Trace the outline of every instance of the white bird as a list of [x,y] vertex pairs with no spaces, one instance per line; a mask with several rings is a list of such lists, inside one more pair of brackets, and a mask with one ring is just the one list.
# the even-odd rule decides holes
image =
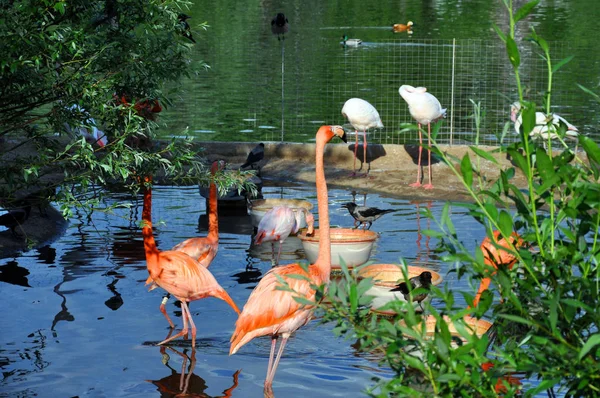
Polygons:
[[[371,128],[380,128],[384,127],[381,121],[378,111],[368,102],[359,98],[352,98],[346,101],[342,109],[342,113],[348,120],[355,130],[354,163],[352,176],[356,176],[356,160],[358,145],[358,133],[360,130],[363,134],[363,163],[367,161],[367,144],[366,131]],[[368,169],[364,176],[368,176]]]
[[[562,117],[554,113],[548,116],[541,112],[536,112],[536,116],[535,125],[529,135],[530,137],[543,139],[545,143],[549,139],[555,139],[559,138],[558,131],[561,124],[566,126],[565,138],[573,139],[576,140],[579,134],[578,129]],[[517,133],[520,133],[520,128],[522,123],[521,106],[520,102],[514,102],[511,106],[511,119],[514,123],[515,129]]]
[[[418,168],[417,181],[409,186],[416,187],[421,187],[421,168],[422,140],[421,125],[427,124],[428,128],[428,147],[430,147],[431,123],[445,117],[446,109],[442,108],[440,103],[436,97],[429,93],[425,87],[415,87],[408,85],[402,85],[399,89],[399,93],[403,99],[407,102],[411,116],[417,121],[419,133],[419,143]],[[428,149],[428,168],[429,184],[422,185],[424,189],[432,189],[431,151],[432,150]]]
[[296,234],[300,228],[302,212],[304,213],[308,227],[308,234],[313,234],[314,216],[305,208],[299,208],[295,210],[286,206],[276,206],[265,213],[258,226],[257,233],[255,239],[255,244],[259,245],[264,242],[271,241],[272,247],[272,254],[274,257],[274,242],[279,241],[279,249],[277,259],[273,264],[278,266],[280,257],[282,245],[286,238],[291,234]]
[[65,123],[65,128],[68,133],[73,134],[77,134],[84,137],[86,140],[92,144],[97,143],[100,147],[104,147],[108,143],[106,135],[103,131],[97,128],[95,120],[83,108],[76,104],[74,104],[68,109],[74,112],[81,113],[85,118],[81,126],[73,127],[67,123]]

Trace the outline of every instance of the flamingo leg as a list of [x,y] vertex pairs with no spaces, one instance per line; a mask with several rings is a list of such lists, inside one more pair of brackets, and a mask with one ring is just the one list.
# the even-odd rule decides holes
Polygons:
[[280,240],[279,243],[279,247],[277,256],[276,265],[279,265],[279,263],[281,252],[283,241],[284,240]]
[[[188,316],[189,312],[186,301],[181,301],[182,314],[183,322],[184,323],[183,328],[180,332],[173,336],[169,337],[157,344],[162,345],[167,343],[177,338],[188,334]],[[192,331],[193,337],[195,336],[195,325]],[[195,337],[192,343],[194,345],[195,341]]]
[[189,308],[186,304],[186,308],[189,319],[189,322],[191,326],[192,340],[192,349],[196,348],[195,347],[196,338],[197,330],[190,311],[189,312]]
[[414,183],[409,185],[409,186],[414,187],[420,187],[421,185],[421,167],[422,147],[422,142],[421,125],[419,122],[418,124],[419,139],[418,158],[418,166],[417,181]]
[[167,303],[170,296],[170,295],[168,292],[163,298],[163,299],[159,308],[161,312],[167,320],[172,330],[174,328],[174,324],[171,320],[166,311],[166,307],[165,309],[166,303]]
[[274,266],[277,264],[275,260],[275,254],[274,241],[271,241],[272,254],[271,259],[271,265]]
[[431,157],[431,149],[430,151],[431,145],[430,141],[431,143],[430,137],[431,133],[430,122],[428,125],[428,175],[429,183],[423,186],[424,189],[433,189],[432,180]]
[[[181,390],[183,394],[187,394],[187,393],[189,386],[190,379],[196,364],[195,349],[196,348],[192,347],[192,352],[190,360],[190,364],[189,366],[187,375],[185,379],[185,382],[182,389],[180,386],[180,390]],[[182,374],[184,373],[182,370]]]
[[282,337],[282,340],[280,346],[278,350],[277,356],[274,362],[272,367],[267,375],[267,379],[265,381],[265,390],[269,391],[270,390],[272,389],[272,384],[276,370],[278,366],[280,360],[285,346],[287,341],[288,337]]
[[352,172],[351,176],[355,176],[356,174],[356,161],[357,157],[358,141],[358,131],[355,131],[355,137],[354,154],[353,173]]
[[274,336],[273,335],[271,343],[271,347],[269,361],[267,371],[267,376],[266,376],[268,379],[273,363],[274,357],[277,338],[278,337]]
[[[361,165],[361,170],[362,168],[362,164],[367,163],[367,138],[366,131],[363,131],[363,161]],[[370,169],[370,162],[369,164],[366,173],[365,172],[364,177],[368,177]]]

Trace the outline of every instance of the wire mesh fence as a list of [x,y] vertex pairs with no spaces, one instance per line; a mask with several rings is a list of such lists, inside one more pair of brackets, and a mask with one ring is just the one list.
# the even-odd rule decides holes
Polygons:
[[[230,47],[204,54],[204,58],[211,66],[210,71],[194,89],[193,121],[185,121],[189,125],[197,126],[196,132],[210,134],[202,139],[220,140],[310,142],[319,124],[347,124],[340,112],[346,99],[357,97],[367,100],[377,108],[385,127],[369,133],[370,142],[385,144],[415,143],[418,133],[402,131],[403,123],[414,123],[408,111],[408,107],[397,91],[400,85],[425,86],[448,111],[437,136],[437,143],[497,145],[519,139],[509,118],[510,104],[518,99],[514,75],[503,44],[498,41],[480,40],[391,40],[363,43],[356,47],[343,47],[338,43],[321,40],[317,36],[313,42],[302,44],[281,42],[279,46],[267,46],[259,42],[249,44],[236,52]],[[600,105],[576,85],[581,84],[594,90],[598,87],[600,56],[566,42],[551,43],[551,53],[554,63],[573,54],[574,59],[556,73],[551,87],[552,111],[564,117],[581,131],[595,139],[600,138]],[[534,44],[524,40],[521,45],[521,75],[526,99],[535,101],[540,109],[548,87],[547,64]],[[479,104],[483,112],[478,135],[473,115],[475,104]]]

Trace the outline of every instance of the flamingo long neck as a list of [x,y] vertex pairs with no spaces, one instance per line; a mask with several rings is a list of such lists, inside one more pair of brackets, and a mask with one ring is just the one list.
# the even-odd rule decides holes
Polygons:
[[324,282],[328,282],[331,270],[331,253],[330,230],[330,225],[328,209],[328,193],[324,170],[324,149],[329,137],[325,133],[327,130],[322,129],[317,133],[316,146],[316,180],[317,198],[319,221],[319,250],[318,257],[315,263],[320,272]]
[[209,189],[209,197],[208,232],[208,236],[214,239],[218,239],[218,213],[217,204],[218,200],[217,195],[217,189],[216,185],[214,181],[214,177],[217,170],[218,166],[217,162],[214,162],[211,168],[211,175],[212,177]]
[[[142,230],[145,251],[148,270],[152,275],[152,270],[155,269],[158,264],[159,251],[152,233],[152,223],[151,219],[152,205],[152,192],[150,187],[145,186],[143,187],[144,193],[142,219],[144,223]],[[151,178],[147,177],[144,181],[151,182]]]

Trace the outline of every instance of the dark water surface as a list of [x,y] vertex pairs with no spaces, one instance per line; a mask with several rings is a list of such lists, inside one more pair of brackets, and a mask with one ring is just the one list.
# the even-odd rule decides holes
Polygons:
[[[158,309],[163,293],[160,288],[148,293],[144,283],[147,276],[141,231],[136,222],[141,218],[141,201],[115,193],[109,200],[132,204],[131,209],[122,209],[113,215],[96,212],[89,221],[83,216],[73,219],[65,235],[47,247],[0,260],[2,304],[0,311],[3,326],[0,341],[0,367],[3,373],[0,395],[10,397],[24,396],[63,397],[77,396],[108,397],[126,396],[139,397],[173,396],[179,392],[180,376],[184,358],[175,351],[190,353],[190,341],[174,340],[172,349],[155,346],[168,334],[168,324]],[[360,397],[374,377],[387,378],[391,370],[379,367],[376,359],[353,349],[353,342],[334,337],[331,325],[312,321],[289,340],[275,378],[274,391],[278,397]],[[188,392],[218,396],[238,382],[233,397],[261,397],[270,347],[270,338],[258,338],[241,348],[237,355],[229,356],[229,341],[237,315],[221,300],[210,298],[190,303],[190,307],[198,330],[195,367],[189,381]],[[366,198],[368,206],[399,209],[375,222],[372,229],[382,234],[370,259],[383,263],[398,262],[402,256],[410,264],[430,267],[440,272],[451,286],[458,291],[469,288],[466,280],[456,281],[454,274],[446,275],[450,265],[442,264],[433,252],[436,242],[420,234],[421,229],[437,227],[416,214],[419,208],[428,207],[439,217],[442,207],[442,202],[414,202],[369,194]],[[270,268],[270,245],[251,249],[252,229],[249,216],[220,211],[220,251],[209,269],[241,308],[262,274]],[[156,223],[154,234],[160,249],[168,249],[186,238],[206,233],[207,222],[205,201],[194,187],[156,187],[153,193],[153,219]],[[452,218],[467,247],[472,250],[484,234],[483,228],[455,206]],[[353,220],[340,204],[353,199],[350,191],[331,189],[330,194],[331,225],[352,226]],[[263,188],[264,197],[308,199],[316,206],[315,189],[299,187],[275,188]],[[298,238],[290,237],[285,245],[293,251],[284,253],[282,264],[304,258]],[[181,311],[171,301],[166,307],[177,327],[181,327]],[[359,193],[355,200],[361,205],[365,198]],[[463,298],[457,295],[457,304],[464,304]]]

